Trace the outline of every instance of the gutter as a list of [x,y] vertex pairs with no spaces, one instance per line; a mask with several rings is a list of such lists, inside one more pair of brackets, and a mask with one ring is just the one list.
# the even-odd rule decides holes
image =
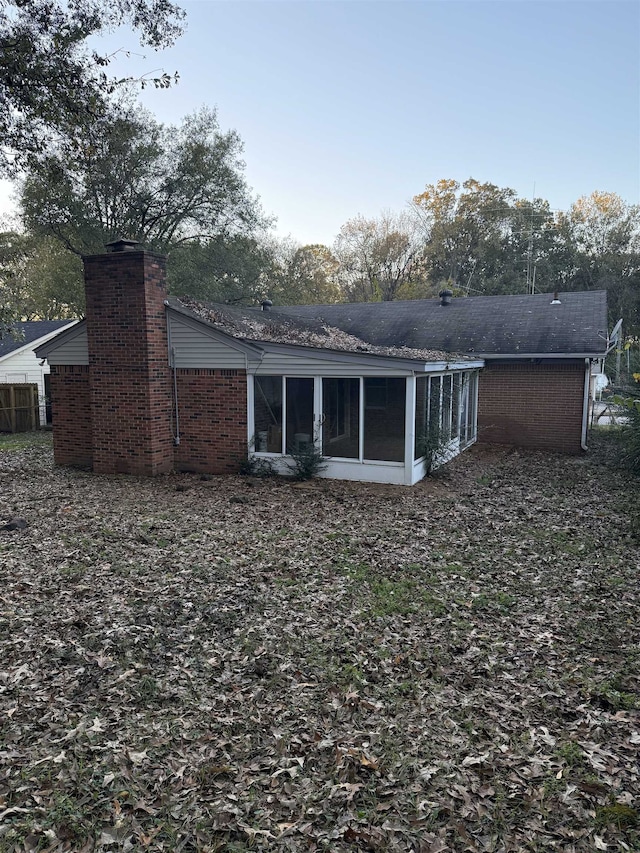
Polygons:
[[591,363],[589,359],[585,357],[585,380],[584,385],[583,408],[582,428],[581,437],[581,447],[583,451],[588,451],[587,440],[588,416],[589,404],[590,382]]
[[604,350],[596,352],[556,353],[552,352],[536,353],[484,353],[466,353],[466,355],[484,359],[489,361],[498,359],[503,360],[547,360],[578,359],[582,358],[589,359],[603,358],[607,351]]

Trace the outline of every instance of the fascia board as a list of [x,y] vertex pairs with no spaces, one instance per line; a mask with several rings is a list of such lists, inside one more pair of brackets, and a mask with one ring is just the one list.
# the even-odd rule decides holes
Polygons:
[[542,353],[479,353],[478,357],[488,361],[499,359],[504,360],[540,359],[545,360],[551,359],[555,360],[562,359],[601,358],[606,354],[606,350],[596,352],[560,353],[552,353],[548,352]]
[[385,362],[391,367],[412,370],[416,368],[416,362],[404,359],[391,359],[387,356],[365,353],[354,353],[349,351],[335,350],[299,345],[284,344],[273,342],[264,342],[264,351],[294,356],[303,354],[307,358],[336,362],[344,362],[350,364],[374,364],[379,365]]
[[86,329],[86,319],[78,321],[73,321],[72,328],[66,327],[48,336],[47,339],[36,347],[33,346],[34,342],[30,345],[34,352],[37,358],[47,358],[48,354],[81,334]]
[[483,358],[480,358],[462,362],[460,361],[442,362],[424,362],[424,373],[438,373],[456,370],[455,371],[481,368],[485,366],[485,362]]
[[409,359],[372,353],[356,353],[347,351],[318,348],[272,342],[263,342],[262,346],[265,352],[281,353],[287,355],[298,355],[302,353],[308,358],[352,364],[381,365],[393,369],[405,369],[412,372],[441,372],[455,364],[457,369],[464,369],[483,366],[483,362],[480,358],[469,362],[426,362],[419,359]]

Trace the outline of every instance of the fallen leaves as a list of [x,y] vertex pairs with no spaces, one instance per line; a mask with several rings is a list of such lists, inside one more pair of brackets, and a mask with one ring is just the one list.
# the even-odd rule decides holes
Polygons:
[[637,496],[634,484],[590,458],[578,459],[477,449],[456,459],[445,477],[408,489],[313,480],[303,491],[282,480],[246,482],[237,476],[208,482],[184,475],[147,480],[54,469],[47,447],[0,455],[0,511],[28,516],[30,527],[0,537],[0,851],[143,850],[418,851],[422,853],[632,850],[640,845],[637,816],[640,787],[638,548],[627,532]]

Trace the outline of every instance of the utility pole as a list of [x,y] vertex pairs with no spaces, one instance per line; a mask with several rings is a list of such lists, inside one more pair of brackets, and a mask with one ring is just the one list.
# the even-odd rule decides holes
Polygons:
[[533,240],[534,218],[535,190],[535,184],[534,182],[530,219],[530,224],[528,244],[527,255],[527,275],[526,279],[527,289],[527,294],[533,295],[535,288],[535,271],[533,261]]
[[527,294],[533,295],[534,290],[533,256],[533,218],[532,216],[528,243],[527,258]]

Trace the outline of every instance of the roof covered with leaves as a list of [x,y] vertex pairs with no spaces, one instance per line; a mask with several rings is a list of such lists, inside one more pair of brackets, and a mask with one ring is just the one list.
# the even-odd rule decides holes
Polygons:
[[[169,299],[171,307],[207,323],[232,337],[250,342],[287,344],[343,352],[358,353],[408,359],[424,362],[445,362],[451,360],[452,352],[434,348],[400,345],[390,342],[384,344],[368,341],[327,321],[321,317],[297,315],[294,311],[285,312],[279,308],[271,308],[267,311],[255,308],[201,302],[185,297]],[[458,360],[465,360],[464,356],[455,355]]]
[[534,355],[604,354],[607,346],[607,308],[606,291],[560,293],[556,301],[551,294],[492,296],[453,298],[449,305],[442,305],[439,299],[323,305],[294,306],[278,309],[280,313],[305,320],[314,319],[327,323],[372,344],[465,353],[471,355]]

